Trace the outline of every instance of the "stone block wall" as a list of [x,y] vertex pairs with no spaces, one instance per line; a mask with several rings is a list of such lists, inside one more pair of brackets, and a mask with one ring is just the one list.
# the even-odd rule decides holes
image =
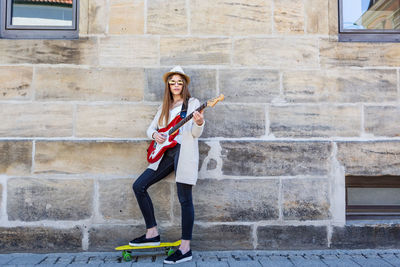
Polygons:
[[[143,221],[131,188],[133,182],[146,167],[145,152],[149,143],[145,131],[161,102],[163,91],[162,74],[178,63],[192,78],[190,91],[203,102],[223,92],[226,100],[205,111],[206,127],[200,141],[200,178],[194,189],[196,218],[192,245],[194,249],[306,249],[399,247],[398,224],[345,224],[345,175],[400,175],[400,45],[396,43],[338,43],[337,38],[337,0],[243,0],[229,1],[189,0],[80,0],[80,38],[76,40],[0,40],[0,252],[23,251],[63,251],[110,250],[127,242],[144,231]],[[163,240],[180,239],[180,211],[173,174],[150,189]]]

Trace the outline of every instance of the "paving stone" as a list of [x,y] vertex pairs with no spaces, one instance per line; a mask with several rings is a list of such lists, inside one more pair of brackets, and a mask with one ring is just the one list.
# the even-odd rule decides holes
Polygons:
[[393,265],[396,266],[400,266],[400,258],[397,257],[393,254],[379,254],[385,262],[389,262],[388,263]]
[[42,254],[24,254],[20,256],[17,256],[11,260],[8,264],[18,264],[16,265],[25,264],[38,264],[46,258],[46,256]]
[[229,266],[232,267],[262,267],[261,263],[257,261],[229,261]]
[[208,267],[212,266],[213,267],[227,267],[232,266],[230,265],[226,262],[220,262],[216,261],[218,262],[212,261],[213,262],[208,261],[206,262],[196,262],[196,266],[199,267]]
[[263,267],[273,267],[277,266],[284,267],[289,267],[294,266],[293,264],[287,257],[283,256],[269,256],[269,257],[259,260],[259,261]]
[[304,257],[299,256],[292,258],[291,256],[290,259],[294,264],[295,266],[308,267],[326,267],[326,265],[319,259],[305,259]]
[[364,267],[377,267],[375,266],[383,267],[387,267],[392,266],[392,265],[381,259],[370,259],[366,258],[363,256],[356,256],[352,258],[356,263]]
[[124,262],[118,263],[120,262],[116,263],[115,262],[113,263],[104,263],[99,265],[99,267],[112,267],[119,266],[117,267],[122,266],[120,267],[124,266],[122,267],[132,266],[132,262]]
[[[156,267],[163,266],[163,263],[146,262],[141,262],[137,261],[139,262],[133,262],[131,266],[144,267]],[[179,266],[187,266],[183,264],[183,265],[180,264]],[[196,266],[194,265],[186,265],[189,266]]]
[[327,265],[331,267],[358,267],[359,265],[353,261],[349,259],[323,259],[322,261]]

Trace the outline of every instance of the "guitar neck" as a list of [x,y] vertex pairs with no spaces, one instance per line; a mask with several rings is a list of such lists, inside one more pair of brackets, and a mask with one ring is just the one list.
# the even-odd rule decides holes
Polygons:
[[193,117],[193,113],[196,111],[200,112],[202,110],[207,107],[207,102],[206,102],[202,104],[202,105],[189,115],[187,116],[172,128],[169,130],[168,134],[170,135],[174,133],[175,132]]

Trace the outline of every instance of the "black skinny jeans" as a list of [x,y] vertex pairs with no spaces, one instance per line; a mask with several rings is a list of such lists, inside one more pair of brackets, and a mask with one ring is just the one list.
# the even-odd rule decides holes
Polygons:
[[[176,146],[167,150],[164,155],[156,171],[148,168],[142,174],[133,184],[133,190],[144,218],[147,230],[157,225],[154,214],[154,210],[151,199],[147,191],[150,186],[163,179],[173,171],[177,169],[177,165],[179,157],[180,144],[177,144]],[[194,210],[192,198],[192,185],[180,183],[177,182],[177,188],[178,198],[181,205],[182,223],[182,240],[191,240],[194,221]]]

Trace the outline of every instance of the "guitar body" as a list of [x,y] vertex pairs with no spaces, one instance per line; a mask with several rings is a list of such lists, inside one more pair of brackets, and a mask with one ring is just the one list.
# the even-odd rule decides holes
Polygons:
[[172,128],[182,120],[182,118],[178,115],[167,125],[168,126],[157,131],[160,133],[164,133],[166,136],[166,140],[163,144],[159,144],[154,140],[152,141],[147,151],[147,159],[149,163],[154,163],[158,161],[162,156],[166,150],[173,147],[178,143],[175,139],[174,141],[175,137],[179,134],[179,130],[169,136],[168,131]]
[[157,144],[154,139],[150,145],[147,151],[147,159],[149,163],[154,163],[158,161],[162,156],[167,149],[174,147],[178,143],[174,139],[179,133],[179,128],[181,127],[192,118],[195,111],[199,112],[208,106],[214,107],[216,103],[224,99],[224,95],[222,94],[218,97],[210,100],[203,104],[190,114],[183,119],[178,115],[169,123],[167,127],[158,130],[158,133],[162,133],[166,136],[166,141],[161,144]]

